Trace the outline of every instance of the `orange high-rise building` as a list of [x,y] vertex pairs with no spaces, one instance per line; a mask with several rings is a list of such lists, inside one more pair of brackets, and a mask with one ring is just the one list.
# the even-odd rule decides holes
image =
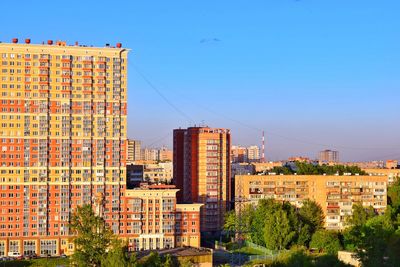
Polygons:
[[70,46],[63,42],[33,45],[28,38],[25,44],[18,44],[18,40],[14,39],[12,44],[0,43],[0,92],[1,96],[0,109],[1,128],[0,133],[1,158],[0,162],[0,256],[9,252],[47,254],[67,253],[73,249],[68,226],[73,209],[86,203],[94,205],[96,211],[102,215],[115,233],[124,234],[123,210],[121,205],[124,195],[126,170],[125,166],[126,142],[127,50],[122,48],[118,43],[116,48],[108,46],[99,48],[75,45]]
[[220,129],[204,127],[191,127],[187,129],[178,129],[174,130],[173,180],[175,185],[182,191],[178,193],[178,199],[186,203],[203,203],[204,205],[201,210],[201,230],[207,232],[213,232],[221,230],[225,213],[228,207],[230,199],[230,182],[231,178],[230,173],[230,131],[226,129]]

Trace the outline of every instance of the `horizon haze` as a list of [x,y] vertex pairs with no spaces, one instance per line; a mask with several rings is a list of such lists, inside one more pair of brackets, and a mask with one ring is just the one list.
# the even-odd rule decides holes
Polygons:
[[266,160],[279,160],[294,156],[316,157],[318,152],[325,149],[339,150],[341,161],[360,161],[400,159],[399,119],[400,75],[399,33],[400,23],[398,13],[400,2],[394,0],[382,2],[356,0],[352,1],[283,0],[277,1],[177,1],[120,1],[118,5],[109,5],[110,1],[71,1],[67,3],[40,1],[46,5],[31,1],[21,3],[10,1],[2,3],[3,13],[0,19],[3,28],[0,34],[0,42],[9,42],[15,37],[20,39],[31,38],[34,44],[49,40],[63,40],[72,45],[76,41],[84,45],[103,46],[107,43],[114,45],[118,42],[130,50],[128,68],[128,137],[143,141],[145,146],[172,146],[172,129],[203,124],[217,128],[230,128],[232,135],[232,144],[261,145],[261,130],[266,132]]

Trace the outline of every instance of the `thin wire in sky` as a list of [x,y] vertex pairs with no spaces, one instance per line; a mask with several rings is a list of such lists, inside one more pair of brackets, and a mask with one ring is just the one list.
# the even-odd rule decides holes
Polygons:
[[[357,150],[375,150],[394,149],[398,149],[400,148],[378,147],[356,147],[331,145],[313,142],[308,140],[291,137],[286,136],[266,129],[265,134],[275,136],[286,140],[293,141],[310,145],[321,147],[330,147],[333,149]],[[194,100],[190,100],[199,107],[213,114],[241,125],[249,129],[262,133],[263,129],[254,126],[243,122],[234,118],[225,115],[209,108],[201,104]],[[180,95],[187,99],[186,97],[181,94]]]
[[193,124],[194,120],[186,113],[184,112],[170,101],[160,90],[158,90],[156,86],[139,70],[136,66],[132,64],[133,65],[135,70],[150,87],[173,109],[179,114],[183,117],[191,124]]
[[[379,150],[396,149],[400,149],[395,147],[358,147],[346,146],[318,143],[303,139],[285,136],[275,132],[269,130],[265,130],[266,135],[274,136],[290,141],[321,147],[328,147],[333,149],[356,150]],[[169,105],[177,112],[184,117],[190,122],[188,123],[193,123],[194,121],[193,119],[170,101],[161,91],[157,89],[151,81],[135,66],[134,67],[135,71],[139,74],[152,89]],[[225,115],[215,111],[199,103],[193,99],[190,99],[191,103],[213,114],[228,120],[234,122],[247,128],[261,133],[263,131],[262,129]],[[181,94],[178,94],[182,97],[188,99],[188,98]]]

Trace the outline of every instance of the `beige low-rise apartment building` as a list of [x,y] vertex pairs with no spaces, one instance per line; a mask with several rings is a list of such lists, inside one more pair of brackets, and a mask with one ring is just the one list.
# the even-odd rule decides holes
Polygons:
[[364,171],[370,175],[377,176],[385,176],[387,177],[388,185],[390,185],[395,182],[399,177],[400,179],[400,169],[392,169],[374,168],[365,168]]
[[[257,205],[259,200],[271,198],[281,201],[287,201],[296,206],[301,207],[303,201],[307,199],[314,200],[321,205],[325,215],[325,228],[339,230],[344,228],[346,224],[346,218],[352,214],[352,206],[356,203],[362,203],[364,207],[372,206],[379,213],[383,213],[387,205],[387,176],[355,175],[345,175],[341,176],[333,175],[240,175],[235,177],[235,195],[236,199],[242,199],[242,203]],[[236,204],[236,209],[240,209],[244,205]]]
[[145,164],[144,166],[144,170],[143,177],[145,181],[148,181],[153,183],[166,182],[168,183],[171,182],[173,175],[173,163],[171,162],[158,162],[160,163],[152,164]]

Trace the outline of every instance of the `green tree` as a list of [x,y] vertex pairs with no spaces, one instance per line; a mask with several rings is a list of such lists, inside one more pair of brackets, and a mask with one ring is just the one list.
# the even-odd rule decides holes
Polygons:
[[297,239],[297,244],[301,246],[308,246],[309,242],[311,241],[312,233],[312,232],[309,225],[301,222],[300,225],[298,232]]
[[161,259],[160,255],[156,252],[152,251],[149,255],[144,258],[141,259],[141,266],[146,267],[163,267],[162,259]]
[[72,214],[71,221],[69,226],[75,237],[73,240],[75,247],[75,251],[72,257],[73,263],[78,266],[100,266],[103,258],[110,246],[112,241],[115,239],[111,230],[102,218],[96,215],[90,205],[85,205],[77,208],[75,212]]
[[296,233],[290,223],[287,213],[282,209],[278,209],[268,215],[265,219],[264,233],[264,237],[265,243],[267,248],[275,250],[279,249],[280,250],[286,248],[293,239]]
[[337,233],[336,232],[322,229],[320,229],[313,234],[312,239],[310,243],[310,248],[314,248],[320,250],[329,254],[337,254],[337,253],[341,248],[341,246],[339,238]]
[[387,195],[388,199],[388,203],[394,210],[396,214],[399,213],[400,213],[400,178],[399,178],[389,187],[388,188]]
[[182,260],[179,260],[179,266],[182,267],[193,267],[194,265],[194,263],[192,259],[188,259],[186,258]]
[[323,228],[324,222],[324,214],[322,209],[320,205],[316,202],[308,199],[303,202],[303,206],[299,209],[298,214],[300,222],[300,228],[298,236],[298,241],[296,242],[300,245],[304,245],[308,246],[312,236],[316,231]]
[[265,240],[264,235],[266,220],[266,218],[269,218],[274,211],[282,208],[281,204],[272,199],[262,199],[261,201],[260,199],[256,208],[252,214],[250,232],[250,237],[251,241],[261,246],[265,246]]
[[164,259],[163,267],[174,267],[178,265],[178,264],[175,263],[174,258],[170,255],[172,254],[167,254]]
[[234,210],[227,212],[225,215],[224,230],[227,231],[229,236],[234,236],[234,234],[236,230],[238,222],[237,221],[237,217],[235,211],[236,210]]
[[354,227],[349,227],[343,231],[342,235],[343,237],[343,243],[345,250],[353,252],[355,252],[358,246],[358,245],[361,241],[361,227],[363,226],[352,226]]
[[303,204],[299,211],[300,220],[305,224],[309,225],[310,229],[310,230],[313,234],[316,230],[322,229],[324,225],[324,214],[322,209],[320,205],[316,202],[312,200],[306,199],[308,200],[303,201]]
[[356,254],[359,259],[365,267],[374,266],[397,266],[391,264],[400,262],[400,253],[396,250],[399,240],[392,222],[390,216],[381,215],[369,219],[365,224],[360,227],[360,232],[359,241],[357,245]]
[[368,208],[363,207],[362,204],[358,203],[357,204],[353,204],[352,211],[352,216],[348,219],[348,223],[353,226],[360,226],[366,223],[367,220],[375,216],[376,215],[374,210],[373,207],[369,206]]
[[135,253],[134,255],[133,253],[131,257],[128,256],[127,250],[125,246],[123,246],[122,241],[117,239],[113,241],[112,247],[106,254],[103,259],[101,263],[101,266],[108,267],[118,267],[123,266],[130,267],[134,267],[138,266],[137,263]]

